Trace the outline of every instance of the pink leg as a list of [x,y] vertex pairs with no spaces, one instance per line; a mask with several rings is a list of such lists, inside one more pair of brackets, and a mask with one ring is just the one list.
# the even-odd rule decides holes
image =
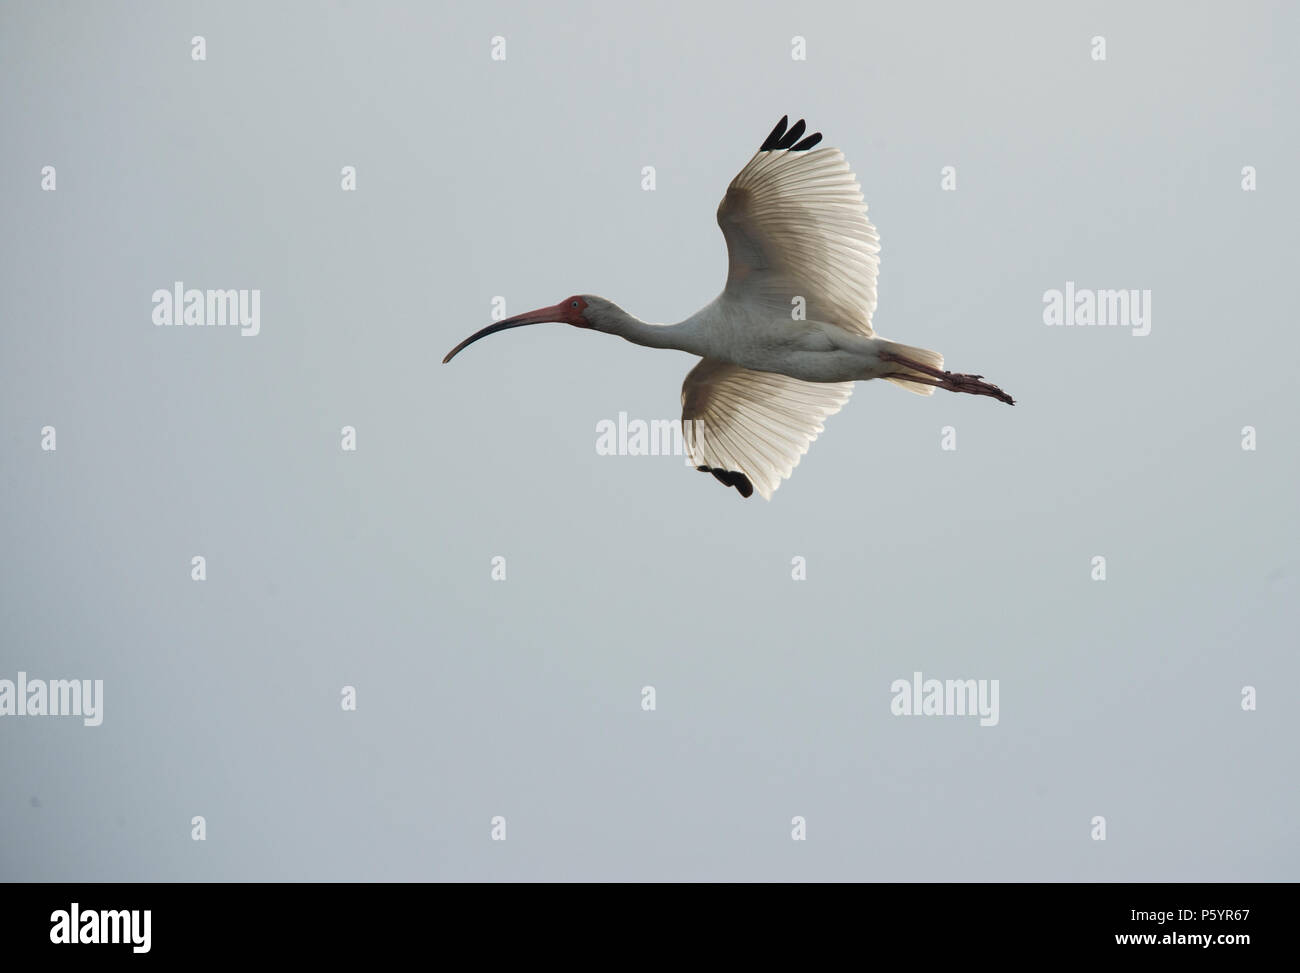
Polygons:
[[1014,399],[995,385],[982,381],[982,376],[957,373],[937,369],[889,352],[881,352],[880,357],[884,360],[896,363],[931,377],[928,381],[912,374],[899,375],[911,381],[922,382],[954,392],[990,396],[1011,405],[1015,404]]

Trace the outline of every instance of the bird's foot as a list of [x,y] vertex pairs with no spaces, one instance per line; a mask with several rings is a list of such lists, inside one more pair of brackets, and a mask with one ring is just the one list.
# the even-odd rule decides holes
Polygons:
[[956,392],[990,396],[1011,405],[1015,404],[1014,399],[998,387],[982,380],[983,376],[945,371],[888,351],[880,352],[880,358],[885,361],[899,363],[911,371],[899,375],[910,381],[926,384]]
[[939,387],[956,392],[989,396],[1011,405],[1015,404],[1014,399],[998,387],[982,380],[983,376],[977,375],[954,373],[945,371],[939,377]]

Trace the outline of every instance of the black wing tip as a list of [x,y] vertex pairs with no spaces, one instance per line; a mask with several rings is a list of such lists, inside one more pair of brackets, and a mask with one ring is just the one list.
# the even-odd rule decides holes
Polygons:
[[701,465],[696,467],[698,471],[711,473],[718,481],[729,487],[734,487],[742,497],[747,499],[752,496],[753,490],[752,483],[745,474],[737,471],[730,471],[719,468],[713,468],[706,465]]
[[806,138],[802,138],[806,129],[806,123],[802,118],[787,129],[789,115],[784,115],[761,145],[760,151],[786,150],[791,151],[805,151],[817,145],[822,139],[822,133],[816,132]]
[[760,151],[769,151],[776,148],[781,138],[785,133],[788,120],[788,116],[783,116],[760,147]]

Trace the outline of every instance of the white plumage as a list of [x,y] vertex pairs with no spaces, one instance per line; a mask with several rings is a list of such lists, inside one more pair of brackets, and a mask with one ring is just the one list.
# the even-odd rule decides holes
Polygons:
[[614,334],[641,345],[682,350],[703,358],[688,374],[681,390],[684,441],[692,462],[747,497],[755,490],[767,500],[791,473],[830,417],[847,402],[855,381],[882,378],[927,396],[936,388],[995,397],[1014,405],[1012,398],[977,376],[944,372],[941,354],[878,337],[871,322],[876,308],[879,242],[856,178],[838,148],[815,149],[820,133],[805,138],[802,120],[789,128],[784,117],[728,187],[716,213],[729,253],[727,285],[714,301],[676,326],[645,323],[604,298],[585,294],[484,328],[450,351],[444,362],[483,336],[520,325],[557,321]]
[[690,371],[682,388],[683,441],[693,464],[722,472],[743,472],[759,495],[769,500],[783,478],[788,478],[813,440],[823,431],[823,420],[838,411],[850,397],[853,383],[809,383],[777,373],[757,371],[706,357]]
[[825,321],[866,337],[872,336],[871,318],[876,306],[879,236],[867,217],[867,208],[857,180],[838,148],[824,148],[808,151],[760,150],[731,182],[717,210],[717,220],[728,245],[729,267],[726,294],[729,300],[759,304],[789,319],[794,295],[807,300],[807,318]]

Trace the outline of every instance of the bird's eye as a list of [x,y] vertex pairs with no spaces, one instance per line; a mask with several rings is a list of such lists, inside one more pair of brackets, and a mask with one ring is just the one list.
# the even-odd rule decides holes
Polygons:
[[571,307],[576,309],[579,305],[579,301],[575,300],[571,302]]

